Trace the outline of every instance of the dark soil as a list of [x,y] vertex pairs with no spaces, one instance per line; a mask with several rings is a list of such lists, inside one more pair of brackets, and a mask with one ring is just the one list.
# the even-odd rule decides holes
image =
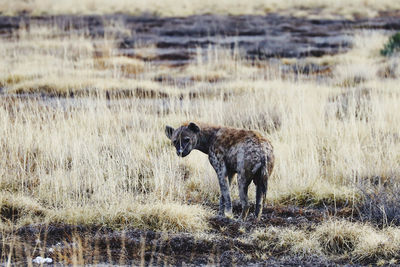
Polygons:
[[[328,209],[320,209],[300,208],[292,206],[268,206],[263,212],[261,220],[256,222],[252,214],[244,223],[238,219],[240,212],[239,204],[235,203],[234,208],[235,219],[231,219],[219,216],[212,217],[209,221],[212,237],[198,237],[189,233],[166,233],[147,230],[131,229],[121,231],[98,227],[75,226],[63,224],[45,225],[33,225],[22,228],[15,232],[16,241],[13,246],[20,249],[13,249],[12,260],[16,265],[26,264],[26,259],[39,256],[52,258],[55,263],[73,264],[75,259],[78,263],[92,264],[103,263],[121,265],[187,265],[194,266],[216,264],[223,266],[240,265],[264,265],[285,266],[289,265],[318,266],[322,265],[331,266],[339,264],[320,258],[298,258],[267,251],[262,251],[256,246],[244,240],[253,230],[270,225],[284,227],[312,228],[328,216],[333,216]],[[0,248],[2,255],[8,255],[9,247],[5,245]]]

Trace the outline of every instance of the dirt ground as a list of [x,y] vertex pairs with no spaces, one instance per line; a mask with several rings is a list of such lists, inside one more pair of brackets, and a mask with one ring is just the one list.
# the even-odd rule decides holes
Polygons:
[[[264,210],[261,220],[256,222],[252,213],[244,223],[239,219],[240,211],[239,203],[235,202],[234,207],[234,219],[218,216],[209,218],[210,231],[206,236],[186,233],[164,233],[147,230],[131,229],[122,231],[96,227],[86,227],[61,224],[51,225],[33,225],[22,228],[15,232],[16,246],[12,253],[12,260],[16,265],[26,263],[26,258],[34,258],[39,255],[51,258],[55,263],[74,264],[101,264],[134,265],[158,265],[196,266],[203,265],[240,266],[263,265],[286,266],[291,265],[314,266],[326,265],[331,266],[345,263],[316,257],[301,258],[285,255],[285,251],[265,251],[245,240],[254,229],[268,226],[291,227],[311,230],[321,221],[334,216],[350,219],[352,214],[348,208],[337,209],[335,214],[328,207],[310,208],[301,208],[293,206],[267,206]],[[3,252],[9,252],[8,247],[2,246]]]

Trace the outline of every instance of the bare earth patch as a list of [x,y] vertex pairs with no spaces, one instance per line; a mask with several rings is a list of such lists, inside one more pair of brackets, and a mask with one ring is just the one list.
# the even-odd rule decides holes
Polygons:
[[[259,264],[265,265],[272,264],[299,264],[309,266],[324,264],[333,265],[341,262],[341,260],[294,256],[288,257],[289,253],[284,248],[278,249],[265,249],[250,238],[252,233],[258,229],[273,227],[303,229],[307,231],[312,231],[325,219],[331,216],[329,212],[323,209],[298,208],[294,206],[284,207],[267,206],[259,223],[252,218],[245,222],[239,220],[214,216],[209,218],[210,231],[206,234],[156,232],[136,229],[128,229],[123,231],[113,230],[109,228],[58,224],[43,225],[39,224],[20,228],[14,234],[12,262],[24,262],[29,258],[34,258],[39,255],[51,258],[56,262],[67,264],[94,264],[98,263],[117,264],[132,264],[136,265],[151,264],[193,265],[220,264],[224,266],[234,264],[238,265]],[[7,242],[0,253],[8,255],[9,247]],[[239,217],[238,205],[234,205],[235,214]]]

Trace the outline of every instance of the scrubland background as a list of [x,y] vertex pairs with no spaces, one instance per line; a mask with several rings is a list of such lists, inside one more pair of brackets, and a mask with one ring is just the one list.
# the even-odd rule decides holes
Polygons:
[[[248,60],[239,49],[227,50],[221,47],[210,47],[188,66],[172,67],[116,55],[116,42],[112,35],[98,38],[48,25],[32,25],[0,40],[0,83],[2,90],[0,101],[0,201],[2,219],[0,225],[3,236],[21,226],[38,223],[58,223],[105,226],[115,229],[135,228],[175,232],[208,233],[208,219],[216,214],[219,192],[218,182],[206,156],[196,150],[184,159],[178,158],[163,132],[166,124],[176,127],[184,121],[198,121],[257,130],[269,137],[274,147],[276,163],[267,194],[268,205],[297,205],[301,207],[343,206],[355,215],[343,220],[331,218],[309,230],[268,226],[259,228],[250,233],[247,241],[266,249],[284,248],[294,255],[340,255],[346,259],[373,259],[375,263],[395,263],[400,247],[399,229],[393,224],[398,223],[398,193],[400,153],[400,126],[399,57],[381,57],[380,50],[389,37],[389,32],[359,31],[354,35],[352,50],[337,55],[303,59],[281,59],[273,62]],[[204,2],[201,9],[183,0],[178,9],[162,8],[171,5],[170,1],[143,4],[124,1],[71,1],[56,5],[44,0],[30,1],[0,2],[2,14],[16,14],[27,11],[32,14],[86,14],[93,6],[95,13],[104,14],[128,10],[134,14],[145,11],[165,16],[188,15],[222,9],[223,3]],[[256,14],[304,5],[334,11],[332,15],[354,16],[353,10],[361,1],[353,1],[349,10],[342,11],[343,1],[293,1],[251,1],[244,10],[240,1],[234,1],[231,14],[248,13]],[[362,1],[364,7],[359,10],[368,16],[397,3]],[[310,73],[302,71],[302,67],[312,63],[327,67],[325,72]],[[233,199],[239,199],[235,183],[232,188]],[[250,198],[254,200],[254,188],[250,188]],[[109,25],[123,31],[123,25]],[[153,53],[150,46],[146,53]]]
[[125,13],[136,15],[146,14],[160,16],[185,16],[205,14],[256,15],[264,15],[272,12],[287,15],[311,18],[322,18],[326,19],[339,18],[343,18],[350,19],[362,17],[374,17],[380,14],[380,12],[392,12],[399,9],[400,5],[397,1],[385,0],[378,1],[370,0],[356,0],[352,1],[336,0],[303,0],[299,1],[293,0],[284,1],[274,0],[253,0],[244,2],[239,0],[235,0],[231,1],[227,0],[216,1],[208,0],[202,1],[180,0],[166,0],[162,1],[152,0],[143,1],[139,0],[116,0],[112,1],[102,0],[85,0],[81,1],[77,0],[60,1],[44,0],[18,0],[12,1],[0,0],[0,13],[7,15],[25,14],[40,15],[83,14],[97,14],[102,15],[106,14]]

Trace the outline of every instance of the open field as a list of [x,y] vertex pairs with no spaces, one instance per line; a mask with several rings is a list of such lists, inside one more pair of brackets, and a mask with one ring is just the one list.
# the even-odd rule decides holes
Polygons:
[[127,13],[133,15],[141,15],[145,14],[158,16],[177,17],[206,14],[237,15],[263,15],[271,13],[279,13],[285,15],[301,17],[306,17],[310,19],[334,19],[343,18],[347,19],[375,17],[388,12],[391,13],[400,11],[400,5],[397,1],[385,0],[378,1],[370,0],[355,0],[351,1],[337,0],[303,0],[299,1],[295,0],[282,1],[278,0],[253,0],[244,2],[239,0],[224,0],[218,1],[206,0],[202,1],[180,0],[165,0],[161,1],[153,0],[115,0],[111,1],[103,0],[62,0],[58,1],[46,0],[16,0],[12,1],[4,0],[0,0],[0,14],[6,15],[30,14],[30,15],[95,14],[105,15],[103,14]]
[[[396,264],[400,258],[399,202],[400,124],[399,57],[381,57],[380,52],[392,31],[355,30],[349,38],[352,44],[338,53],[317,57],[259,60],[247,57],[239,47],[210,46],[196,49],[196,57],[187,64],[174,65],[146,60],[157,52],[157,47],[134,44],[142,56],[128,56],[120,53],[120,35],[130,33],[120,22],[106,22],[103,35],[91,36],[89,28],[65,29],[56,24],[40,24],[22,25],[0,39],[0,147],[0,235],[2,243],[0,256],[3,264],[30,262],[37,256],[50,257],[56,262],[76,265],[107,262],[117,264],[250,264]],[[268,204],[259,223],[250,217],[247,222],[239,222],[240,207],[234,203],[234,219],[216,217],[219,194],[218,180],[205,155],[195,150],[188,158],[179,159],[163,131],[166,124],[175,126],[188,119],[257,130],[269,137],[275,149],[276,163],[267,194]],[[82,10],[89,1],[80,1],[76,13],[87,13]],[[235,182],[232,188],[233,200],[239,199]],[[116,1],[115,8],[125,5],[127,1]],[[250,189],[250,199],[254,201],[254,185]],[[35,7],[36,0],[25,4]],[[16,4],[14,13],[21,12]],[[33,8],[31,12],[44,13]]]

